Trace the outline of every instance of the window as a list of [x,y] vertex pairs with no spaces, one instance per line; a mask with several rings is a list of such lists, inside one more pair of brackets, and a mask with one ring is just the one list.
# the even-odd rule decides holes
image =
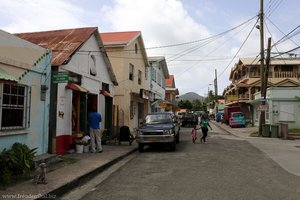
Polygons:
[[134,65],[130,63],[129,66],[129,80],[132,80],[133,82],[134,78]]
[[156,81],[156,71],[153,67],[152,69],[152,79],[155,83]]
[[138,70],[138,84],[141,85],[142,79],[142,71],[140,70]]
[[157,82],[160,87],[162,84],[161,74],[159,73],[157,73]]
[[282,66],[281,67],[281,71],[286,72],[293,72],[293,66],[291,65],[284,65]]
[[145,68],[145,80],[148,80],[149,68],[147,65]]
[[2,97],[0,100],[0,130],[13,130],[24,129],[26,128],[27,116],[28,110],[30,107],[26,105],[29,105],[28,89],[26,86],[22,85],[11,84],[3,83],[4,84],[0,84],[0,93]]
[[138,52],[138,46],[136,42],[135,44],[135,54],[139,53]]
[[90,75],[96,76],[97,75],[96,66],[96,59],[94,55],[91,55],[91,62],[90,71]]

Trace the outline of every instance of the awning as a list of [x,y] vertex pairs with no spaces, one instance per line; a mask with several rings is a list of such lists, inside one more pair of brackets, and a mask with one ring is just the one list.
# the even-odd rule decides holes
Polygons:
[[113,97],[113,95],[111,95],[108,91],[102,90],[101,94],[107,97]]
[[84,92],[84,93],[88,92],[88,90],[82,87],[81,86],[74,83],[68,83],[66,86],[66,88],[74,90],[80,92]]
[[6,72],[4,69],[0,68],[0,80],[3,79],[1,80],[13,81],[18,82],[18,79]]

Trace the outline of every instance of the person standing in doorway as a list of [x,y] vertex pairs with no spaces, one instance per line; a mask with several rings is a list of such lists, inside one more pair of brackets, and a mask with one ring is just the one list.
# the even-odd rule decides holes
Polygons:
[[200,125],[203,135],[201,138],[201,142],[206,143],[206,139],[208,131],[208,128],[209,126],[212,131],[211,125],[210,127],[209,120],[207,114],[203,114],[201,117]]
[[[102,120],[101,114],[97,112],[97,108],[95,107],[93,107],[91,112],[89,114],[89,121],[90,131],[91,145],[92,151],[93,153],[98,152],[100,153],[103,151],[101,143],[100,128],[100,123]],[[96,150],[96,145],[97,147],[97,152]]]

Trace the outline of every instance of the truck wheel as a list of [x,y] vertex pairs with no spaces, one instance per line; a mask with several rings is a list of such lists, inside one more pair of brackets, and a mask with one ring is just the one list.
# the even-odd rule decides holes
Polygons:
[[170,149],[171,151],[175,151],[176,149],[176,140],[175,140],[171,143],[170,144]]
[[177,144],[178,143],[180,142],[180,138],[179,131],[176,136],[176,140],[175,138]]
[[144,144],[139,143],[138,146],[138,148],[139,152],[143,152],[144,148]]

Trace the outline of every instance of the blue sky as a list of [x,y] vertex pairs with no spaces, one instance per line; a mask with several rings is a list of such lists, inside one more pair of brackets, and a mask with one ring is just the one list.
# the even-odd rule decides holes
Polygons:
[[[127,31],[133,31],[138,30],[142,32],[148,56],[162,55],[166,57],[170,74],[175,75],[175,81],[180,93],[195,92],[203,96],[207,94],[208,88],[212,89],[215,68],[218,74],[218,93],[222,94],[223,90],[229,83],[229,73],[238,57],[256,57],[259,53],[259,31],[255,27],[246,41],[247,36],[255,25],[256,19],[252,20],[244,25],[217,38],[209,40],[205,39],[228,30],[245,22],[259,13],[260,0],[138,0],[18,0],[0,0],[0,29],[11,33],[60,29],[82,27],[97,26],[100,32]],[[293,29],[300,25],[300,0],[264,0],[266,17],[265,38],[272,37],[274,43]],[[286,51],[296,47],[300,44],[300,38],[297,34],[291,40],[287,40],[271,51]],[[194,41],[194,43],[167,48],[163,47],[151,51],[151,47],[159,47],[172,44],[179,44]],[[245,44],[241,47],[245,40]]]

